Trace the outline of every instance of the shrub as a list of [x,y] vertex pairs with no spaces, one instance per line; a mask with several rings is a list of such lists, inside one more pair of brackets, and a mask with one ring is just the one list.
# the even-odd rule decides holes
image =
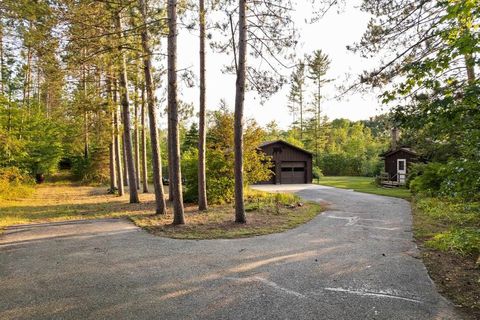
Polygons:
[[413,179],[410,183],[410,188],[412,192],[417,194],[422,193],[430,195],[436,195],[440,190],[442,183],[445,178],[445,165],[438,163],[430,163],[424,166],[421,173],[417,172],[418,176]]
[[315,179],[319,179],[324,176],[322,171],[319,166],[314,166],[313,169],[313,178]]
[[469,201],[474,201],[480,199],[480,163],[477,161],[455,160],[444,164],[439,163],[419,164],[413,166],[407,182],[412,192],[445,197],[457,197]]
[[406,180],[406,187],[410,189],[410,186],[414,179],[423,174],[426,164],[422,163],[411,163],[409,166],[408,174]]
[[376,158],[370,159],[360,156],[353,156],[341,153],[326,153],[328,154],[323,154],[319,160],[319,166],[324,174],[328,176],[374,176],[379,174],[383,167],[383,163]]
[[0,168],[0,199],[8,199],[25,197],[33,192],[33,188],[34,182],[32,177],[23,172],[17,167],[7,167],[5,168]]
[[[210,204],[220,204],[233,202],[234,197],[234,185],[233,160],[230,154],[226,154],[219,150],[215,150],[207,149],[206,156],[206,173],[207,197]],[[184,153],[182,160],[182,173],[185,180],[185,189],[184,200],[187,202],[198,202],[198,149],[192,149]],[[244,177],[246,185],[254,183],[263,180],[267,180],[270,174],[269,163],[263,161],[263,157],[258,158],[251,156],[245,158],[245,175]]]
[[480,229],[476,228],[456,228],[451,230],[444,232],[436,234],[432,239],[426,242],[428,246],[443,251],[453,251],[457,252],[461,254],[470,254],[475,255],[480,253]]
[[455,160],[449,162],[445,167],[444,173],[442,172],[445,176],[440,187],[440,194],[444,196],[453,197],[458,197],[470,201],[480,200],[480,161]]
[[78,180],[87,183],[98,183],[103,184],[108,183],[109,179],[109,159],[108,150],[100,148],[92,148],[91,153],[89,158],[85,159],[83,155],[79,155],[72,158],[72,172],[74,177]]

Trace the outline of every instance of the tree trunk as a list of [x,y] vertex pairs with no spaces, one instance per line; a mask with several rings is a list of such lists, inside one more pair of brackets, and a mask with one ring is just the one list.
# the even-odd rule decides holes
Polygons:
[[234,168],[235,178],[235,222],[240,223],[246,223],[246,216],[244,206],[244,200],[243,189],[244,185],[243,176],[243,119],[245,92],[246,70],[247,40],[247,33],[246,6],[247,0],[239,0],[239,43],[238,66],[236,84],[235,109],[234,120],[234,140],[235,162]]
[[141,177],[140,170],[140,147],[139,124],[139,106],[138,79],[135,84],[135,88],[134,109],[134,152],[135,160],[136,176],[137,188],[139,191],[140,187],[140,181]]
[[172,143],[171,139],[172,135],[171,131],[172,129],[172,125],[170,121],[168,119],[167,124],[167,138],[168,158],[168,170],[169,190],[169,196],[168,200],[172,203],[175,197],[174,193],[174,189],[171,187],[172,181],[173,172],[171,164],[173,163],[172,160],[173,149],[172,148]]
[[114,83],[113,97],[114,111],[114,116],[115,138],[114,143],[116,168],[118,193],[119,196],[123,196],[125,191],[124,190],[124,186],[122,164],[122,158],[120,128],[120,121],[118,103],[118,91],[117,78],[113,79]]
[[[166,214],[166,206],[162,180],[162,170],[160,141],[157,126],[157,114],[155,108],[155,102],[152,73],[151,60],[152,54],[149,45],[150,40],[148,30],[146,27],[147,19],[147,0],[139,0],[139,5],[143,20],[143,27],[141,33],[143,53],[143,59],[146,95],[149,116],[150,134],[152,152],[153,174],[153,180],[156,203],[156,214]],[[145,146],[144,151],[145,156],[144,163],[146,168],[146,151]],[[146,177],[146,170],[145,168],[144,174]]]
[[25,73],[24,83],[23,90],[23,100],[22,102],[24,107],[30,108],[29,104],[30,94],[31,69],[32,51],[30,45],[28,45],[27,50],[27,63]]
[[124,115],[122,111],[122,107],[120,106],[121,119],[122,119],[124,129],[122,133],[122,149],[123,169],[123,178],[124,186],[129,186],[128,169],[127,161],[126,144],[125,139],[126,141],[125,132],[125,124]]
[[2,21],[0,21],[0,94],[3,95],[4,95],[5,92],[4,87],[4,76],[3,78],[4,63],[3,36],[3,28]]
[[[87,77],[85,63],[82,63],[82,93],[84,110],[83,114],[84,118],[84,159],[88,159],[89,157],[89,130],[88,119],[88,111],[86,106],[87,94]],[[86,55],[85,48],[83,51],[83,56],[85,57]]]
[[199,211],[207,210],[208,204],[207,205],[206,182],[206,165],[205,160],[206,152],[205,148],[206,146],[206,127],[205,123],[206,103],[206,79],[205,75],[206,71],[205,66],[205,16],[206,14],[204,0],[199,0],[199,6],[200,42],[200,90],[199,121],[198,160],[198,199]]
[[[139,200],[137,188],[135,166],[132,150],[131,125],[130,120],[130,111],[128,89],[128,81],[126,67],[126,60],[123,49],[120,48],[120,84],[121,102],[124,121],[124,132],[126,155],[126,160],[128,172],[130,199],[130,203],[139,203]],[[116,14],[116,30],[120,39],[122,31],[121,18],[118,11]]]
[[472,55],[473,54],[466,54],[464,55],[467,74],[467,79],[470,84],[474,83],[476,79],[474,67],[475,65],[475,60]]
[[303,142],[303,93],[302,91],[303,89],[301,85],[299,93],[299,100],[300,118],[300,141]]
[[[141,92],[141,131],[142,157],[141,161],[142,165],[142,174],[143,190],[144,194],[149,192],[148,187],[148,181],[147,150],[146,127],[146,112],[145,105],[146,107],[145,98],[145,85],[143,82]],[[162,182],[160,178],[160,187],[163,189],[161,182]],[[162,189],[162,200],[164,198]]]
[[112,80],[108,74],[106,78],[107,93],[107,97],[108,105],[111,115],[111,137],[109,145],[109,162],[110,184],[110,188],[109,192],[113,194],[116,192],[117,186],[116,166],[115,151],[115,111],[116,106],[111,104],[113,103],[112,94]]
[[170,188],[173,192],[174,196],[173,203],[174,216],[173,225],[185,224],[184,215],[182,185],[180,162],[180,147],[179,138],[178,115],[177,86],[176,59],[177,61],[177,0],[168,0],[168,28],[169,28],[168,43],[168,118],[171,125],[171,150],[172,152],[170,165],[172,169],[172,174]]

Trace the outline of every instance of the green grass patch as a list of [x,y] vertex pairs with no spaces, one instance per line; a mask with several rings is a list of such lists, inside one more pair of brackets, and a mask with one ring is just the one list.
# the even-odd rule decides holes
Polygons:
[[374,178],[370,177],[361,177],[339,176],[334,177],[326,176],[314,181],[316,183],[322,185],[346,189],[351,189],[358,192],[362,192],[366,193],[399,198],[410,200],[411,194],[409,190],[403,187],[387,188],[379,186],[375,184]]
[[480,252],[480,203],[476,202],[469,203],[454,199],[428,198],[417,197],[414,202],[414,231],[417,238],[425,242],[426,246],[442,251],[451,251],[465,255],[478,255]]
[[138,225],[154,233],[167,237],[189,239],[204,239],[245,237],[279,232],[292,228],[308,221],[323,211],[323,207],[315,203],[307,203],[299,206],[300,198],[292,194],[277,194],[245,189],[245,205],[247,213],[247,224],[234,224],[234,209],[232,205],[211,206],[207,212],[198,212],[196,205],[185,205],[186,226],[172,226],[173,217],[169,213],[165,216],[154,216],[155,209],[154,194],[139,194],[141,203],[135,204],[128,204],[128,195],[118,197],[107,193],[107,187],[97,187],[66,183],[61,181],[41,185],[37,187],[35,192],[23,199],[7,200],[0,200],[0,230],[11,225],[87,219],[112,218],[129,218]]
[[307,222],[324,210],[321,205],[313,202],[302,203],[296,195],[284,193],[269,193],[251,190],[245,190],[245,207],[247,214],[247,224],[241,224],[233,223],[234,209],[231,205],[212,206],[207,212],[199,212],[195,210],[186,210],[185,214],[186,224],[181,226],[171,226],[172,215],[160,216],[136,216],[131,218],[134,223],[150,232],[161,236],[179,239],[226,239],[257,236],[285,231]]

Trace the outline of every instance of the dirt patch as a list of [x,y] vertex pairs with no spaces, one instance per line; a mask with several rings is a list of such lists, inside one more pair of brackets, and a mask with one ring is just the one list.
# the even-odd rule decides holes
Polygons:
[[451,300],[465,317],[467,319],[480,319],[480,268],[476,267],[476,258],[471,256],[463,256],[449,252],[442,252],[419,245],[422,252],[423,260],[431,277],[436,284],[440,293]]

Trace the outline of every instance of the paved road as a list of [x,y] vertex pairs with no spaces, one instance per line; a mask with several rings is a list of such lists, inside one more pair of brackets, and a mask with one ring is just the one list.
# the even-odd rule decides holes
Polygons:
[[0,240],[0,319],[364,319],[459,319],[450,304],[438,294],[427,274],[412,240],[410,207],[407,201],[318,186],[264,186],[269,190],[280,189],[294,191],[306,199],[331,202],[331,209],[305,225],[284,233],[247,239],[191,241],[167,239],[153,236],[140,230],[125,220],[106,220],[48,224],[10,228]]

